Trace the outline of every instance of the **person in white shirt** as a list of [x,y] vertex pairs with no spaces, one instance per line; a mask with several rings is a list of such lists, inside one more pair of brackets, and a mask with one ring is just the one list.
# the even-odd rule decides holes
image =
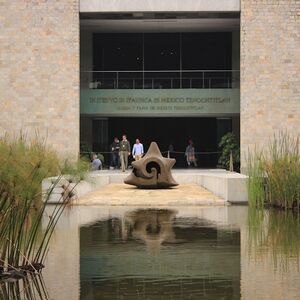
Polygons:
[[133,147],[132,153],[133,157],[136,161],[141,159],[144,153],[144,151],[143,144],[141,144],[139,139],[136,139],[136,142]]

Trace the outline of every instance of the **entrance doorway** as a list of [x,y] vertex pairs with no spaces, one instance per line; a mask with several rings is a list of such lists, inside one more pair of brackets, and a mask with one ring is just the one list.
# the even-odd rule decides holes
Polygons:
[[[136,117],[112,117],[104,119],[96,119],[92,120],[92,137],[91,150],[95,152],[104,152],[109,151],[109,146],[115,136],[121,139],[122,134],[126,134],[132,146],[138,137],[143,144],[146,152],[151,142],[155,140],[166,157],[170,145],[173,145],[174,152],[170,152],[170,156],[176,159],[176,163],[175,167],[180,168],[186,167],[184,152],[190,138],[193,140],[197,154],[197,159],[199,168],[216,168],[219,156],[219,151],[218,144],[222,136],[233,129],[232,123],[232,118],[200,117],[162,117],[158,118],[150,117],[146,118]],[[105,163],[109,163],[109,155],[105,154]]]

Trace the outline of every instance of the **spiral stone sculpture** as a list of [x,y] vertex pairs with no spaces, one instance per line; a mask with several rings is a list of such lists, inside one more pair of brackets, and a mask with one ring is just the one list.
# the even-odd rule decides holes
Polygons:
[[163,157],[158,146],[156,142],[152,142],[147,152],[144,157],[140,160],[136,161],[132,163],[133,169],[132,173],[127,177],[125,178],[124,183],[136,186],[140,188],[168,188],[179,185],[172,176],[171,169],[174,165],[177,160]]

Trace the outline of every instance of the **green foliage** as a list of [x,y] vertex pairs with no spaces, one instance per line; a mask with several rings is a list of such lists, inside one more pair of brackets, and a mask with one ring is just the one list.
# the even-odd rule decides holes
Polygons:
[[38,137],[28,142],[25,136],[21,134],[19,138],[11,139],[6,136],[0,140],[0,182],[1,186],[10,197],[19,200],[36,198],[40,191],[41,187],[40,183],[44,178],[56,175],[60,173],[60,164],[58,156],[54,151],[47,149],[44,141],[40,141]]
[[265,173],[263,167],[263,163],[262,156],[263,158],[263,153],[258,151],[255,151],[255,156],[250,153],[248,155],[248,183],[247,185],[248,189],[248,197],[249,205],[254,207],[256,206],[261,208],[264,207],[265,199],[266,195],[265,194]]
[[89,160],[91,159],[91,155],[92,151],[91,150],[86,143],[81,142],[80,145],[80,157],[84,159]]
[[252,206],[262,207],[266,204],[287,209],[295,208],[300,209],[300,167],[299,138],[291,136],[287,133],[280,133],[271,140],[266,150],[261,151],[255,150],[252,153],[248,152],[247,167],[249,178],[248,182],[249,202]]
[[63,164],[61,170],[61,174],[69,175],[70,180],[74,182],[78,182],[84,179],[85,178],[85,174],[89,171],[90,165],[90,161],[89,159],[85,157],[81,157],[78,161],[74,162],[66,160]]
[[85,161],[91,161],[94,154],[96,154],[101,161],[102,163],[103,166],[105,162],[105,158],[104,155],[100,153],[96,153],[91,150],[85,143],[80,143],[80,157]]
[[[17,273],[21,278],[24,272],[37,273],[43,266],[43,262],[48,248],[48,244],[56,224],[60,216],[68,203],[68,197],[62,197],[60,204],[52,206],[53,210],[48,220],[44,224],[44,230],[41,229],[41,225],[44,215],[44,211],[53,190],[61,179],[62,174],[69,173],[69,182],[81,180],[89,165],[88,161],[80,160],[77,163],[61,162],[57,154],[46,146],[45,141],[41,141],[38,136],[34,139],[29,141],[22,133],[18,138],[11,139],[6,136],[0,139],[0,281],[10,276],[12,271]],[[42,181],[45,177],[52,176],[57,176],[47,194],[43,196],[44,202],[41,201],[42,197],[41,191]],[[71,185],[66,187],[72,192]]]
[[222,153],[218,161],[219,166],[228,170],[229,170],[230,164],[230,155],[232,152],[234,170],[239,170],[240,162],[240,149],[236,141],[236,139],[233,133],[226,133],[222,138],[218,146],[219,146],[220,149],[221,147]]

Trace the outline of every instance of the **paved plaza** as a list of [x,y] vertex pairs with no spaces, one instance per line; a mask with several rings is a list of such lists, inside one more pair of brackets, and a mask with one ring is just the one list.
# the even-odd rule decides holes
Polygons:
[[100,188],[82,197],[73,204],[78,205],[107,205],[146,206],[162,206],[203,205],[207,205],[222,206],[226,205],[226,201],[216,196],[211,192],[196,184],[182,184],[177,187],[169,189],[139,189],[135,187],[120,183],[115,183]]

